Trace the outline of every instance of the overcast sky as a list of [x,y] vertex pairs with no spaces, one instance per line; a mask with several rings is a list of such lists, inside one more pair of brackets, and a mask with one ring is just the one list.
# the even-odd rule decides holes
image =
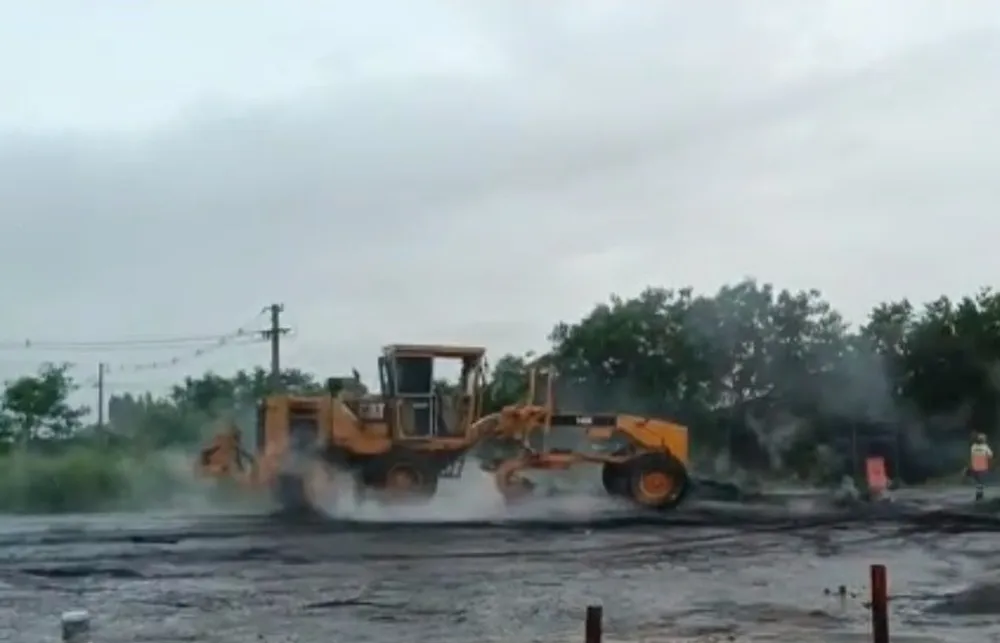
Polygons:
[[[1000,155],[1000,3],[909,0],[618,1],[590,0],[154,1],[37,0],[0,6],[0,202],[4,321],[0,339],[85,340],[221,332],[237,327],[271,301],[282,301],[299,335],[286,352],[288,363],[332,374],[356,367],[369,376],[378,346],[396,340],[482,343],[495,354],[541,347],[554,321],[577,318],[610,293],[634,294],[648,284],[712,289],[747,275],[793,288],[817,287],[855,320],[883,298],[967,292],[996,278]],[[170,369],[112,376],[116,386],[161,385],[188,372],[266,362],[267,349],[231,348]],[[78,360],[86,374],[100,358],[119,366],[185,354],[161,350],[78,353],[2,352],[0,370],[7,377],[49,358]]]

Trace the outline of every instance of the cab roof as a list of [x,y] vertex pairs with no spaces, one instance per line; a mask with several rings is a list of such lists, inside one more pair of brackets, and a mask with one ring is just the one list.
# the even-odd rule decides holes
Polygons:
[[383,347],[383,353],[387,355],[425,357],[435,357],[455,359],[462,358],[471,358],[480,359],[485,355],[486,351],[485,347],[450,345],[424,344],[391,344]]

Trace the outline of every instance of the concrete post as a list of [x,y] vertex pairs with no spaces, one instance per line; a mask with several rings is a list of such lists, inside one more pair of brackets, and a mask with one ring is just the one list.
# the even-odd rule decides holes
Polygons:
[[75,610],[64,612],[61,617],[62,637],[63,643],[92,643],[90,632],[90,616],[88,612],[84,610]]

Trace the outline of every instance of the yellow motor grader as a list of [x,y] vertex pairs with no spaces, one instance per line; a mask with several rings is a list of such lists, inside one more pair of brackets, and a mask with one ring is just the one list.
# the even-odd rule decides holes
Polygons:
[[[430,498],[435,494],[440,479],[460,477],[466,456],[475,448],[489,442],[503,447],[504,457],[492,467],[499,492],[511,502],[526,497],[534,487],[525,473],[534,470],[564,470],[583,463],[601,464],[603,485],[609,493],[630,499],[643,506],[664,510],[678,506],[688,490],[688,428],[671,422],[620,414],[580,414],[556,408],[553,392],[554,372],[532,369],[526,401],[490,414],[482,414],[487,371],[483,347],[396,344],[385,347],[378,359],[380,391],[377,395],[359,394],[342,379],[329,379],[326,394],[313,396],[271,395],[260,402],[251,453],[245,446],[240,430],[233,425],[219,434],[201,451],[196,470],[205,477],[233,479],[251,488],[271,491],[282,506],[292,511],[314,507],[318,490],[337,482],[335,472],[348,475],[357,492],[385,502]],[[449,361],[459,370],[458,386],[440,387],[435,367]]]

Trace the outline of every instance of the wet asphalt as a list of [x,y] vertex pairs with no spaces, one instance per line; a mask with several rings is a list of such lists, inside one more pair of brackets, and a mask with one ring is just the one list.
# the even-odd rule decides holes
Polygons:
[[94,641],[235,642],[583,641],[583,616],[587,604],[603,604],[609,641],[866,640],[868,566],[874,562],[889,565],[893,640],[969,641],[1000,640],[999,508],[991,503],[974,508],[968,488],[950,490],[901,492],[890,506],[839,509],[814,497],[782,495],[761,506],[696,502],[668,517],[641,515],[622,507],[592,506],[586,511],[566,511],[567,499],[554,498],[530,514],[421,519],[419,511],[399,518],[365,515],[295,524],[269,515],[172,514],[0,519],[0,641],[58,641],[60,612],[84,608],[93,614]]

